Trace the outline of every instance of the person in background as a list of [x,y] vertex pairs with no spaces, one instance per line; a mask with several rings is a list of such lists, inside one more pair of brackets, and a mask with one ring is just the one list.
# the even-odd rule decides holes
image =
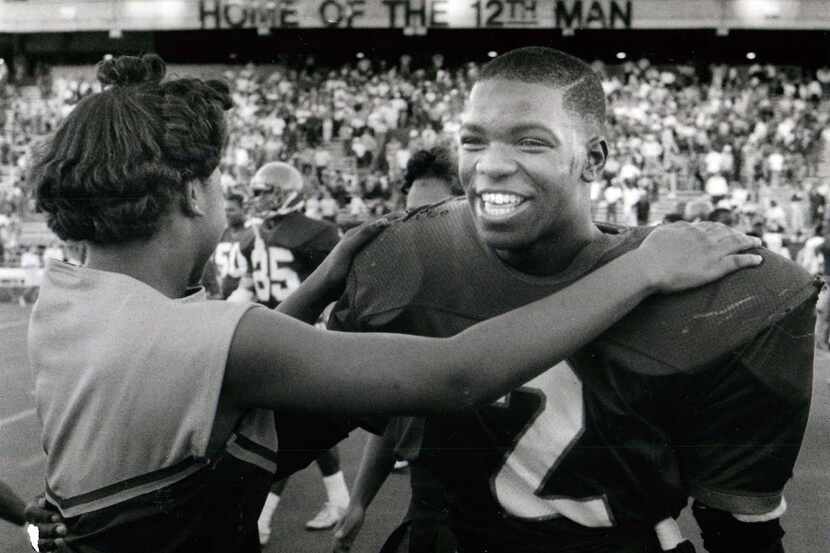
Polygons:
[[225,214],[227,221],[227,226],[223,232],[212,259],[220,289],[222,299],[227,299],[238,286],[240,279],[248,273],[247,259],[241,254],[241,250],[251,248],[254,237],[254,231],[246,224],[247,220],[244,209],[244,196],[232,193],[226,196],[225,203]]
[[49,259],[56,259],[60,261],[65,261],[65,253],[64,248],[59,241],[52,241],[46,248],[43,253],[43,257],[44,263]]
[[690,201],[685,205],[684,212],[684,219],[688,222],[706,221],[714,208],[711,201],[706,198],[697,198]]
[[[350,549],[362,526],[367,509],[392,470],[410,467],[411,489],[409,508],[402,522],[388,537],[381,549],[381,553],[405,552],[412,553],[454,553],[456,545],[448,526],[446,503],[443,496],[443,488],[427,468],[418,464],[418,456],[423,437],[424,419],[417,417],[398,417],[389,422],[383,436],[370,435],[367,440],[348,508],[335,529],[333,550],[337,553],[344,553]],[[402,191],[406,196],[406,210],[411,211],[436,204],[462,192],[457,181],[457,165],[446,148],[438,146],[429,149],[416,151],[407,163]]]
[[817,225],[813,231],[813,235],[806,240],[796,256],[796,261],[806,270],[811,274],[819,276],[823,275],[824,261],[824,257],[821,250],[825,241],[823,225]]
[[401,188],[402,193],[406,196],[405,206],[407,210],[415,209],[422,206],[434,204],[463,192],[458,184],[456,175],[457,167],[449,150],[445,147],[436,146],[427,150],[420,150],[414,153],[407,163]]
[[823,259],[822,278],[824,285],[817,304],[817,318],[815,332],[815,337],[816,347],[826,351],[830,350],[830,288],[827,287],[830,282],[830,234],[826,225],[822,225],[823,234],[824,240],[819,247],[818,250]]
[[[335,247],[339,239],[337,227],[330,222],[312,219],[305,215],[305,186],[302,176],[296,168],[283,162],[269,162],[261,167],[252,178],[253,204],[256,215],[262,218],[262,223],[250,229],[243,228],[237,233],[241,238],[234,252],[236,268],[245,268],[245,273],[235,272],[240,275],[236,289],[227,298],[232,302],[254,300],[270,308],[275,308],[288,298]],[[319,455],[317,462],[325,489],[327,499],[319,512],[304,525],[309,530],[322,530],[332,528],[344,513],[349,502],[349,492],[340,464],[338,448],[334,446]],[[285,478],[274,482],[258,519],[259,542],[263,545],[270,540],[272,520],[289,479]],[[230,207],[234,223],[239,227],[241,215]],[[227,230],[223,238],[230,234]]]
[[606,204],[606,221],[610,223],[618,223],[618,209],[623,196],[623,191],[619,184],[618,179],[612,179],[603,192],[603,197]]
[[37,299],[38,291],[42,280],[43,268],[43,260],[36,246],[29,246],[22,254],[20,260],[20,266],[24,273],[24,288],[18,300],[21,307],[25,307]]
[[707,220],[713,222],[717,222],[725,225],[731,227],[735,226],[734,216],[731,210],[723,207],[718,207],[720,208],[716,208],[708,215]]

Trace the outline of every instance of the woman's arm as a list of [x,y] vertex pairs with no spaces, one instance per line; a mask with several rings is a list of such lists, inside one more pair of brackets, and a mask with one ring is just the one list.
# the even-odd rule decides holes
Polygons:
[[457,410],[499,397],[549,368],[595,338],[651,293],[674,291],[699,286],[735,270],[760,263],[760,256],[736,253],[758,245],[758,240],[715,224],[677,224],[657,228],[640,247],[612,261],[558,293],[476,325],[449,339],[437,339],[381,333],[354,334],[319,330],[279,314],[263,310],[251,310],[241,319],[232,343],[225,376],[223,396],[238,408],[259,407],[280,410],[353,414],[375,413],[412,414]]

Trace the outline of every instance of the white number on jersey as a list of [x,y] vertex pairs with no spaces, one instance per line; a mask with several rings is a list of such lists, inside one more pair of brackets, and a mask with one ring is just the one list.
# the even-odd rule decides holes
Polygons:
[[217,246],[214,255],[214,261],[217,271],[217,275],[219,279],[229,278],[241,278],[247,271],[247,263],[245,259],[241,254],[238,242],[220,242]]
[[493,491],[501,506],[510,514],[523,519],[538,520],[562,516],[586,527],[609,527],[614,525],[604,497],[571,498],[560,496],[544,497],[540,495],[548,474],[554,470],[563,457],[584,431],[584,412],[582,383],[568,363],[563,361],[537,377],[520,389],[541,395],[543,407],[523,432],[493,482]]
[[290,268],[280,265],[292,263],[295,259],[293,254],[290,250],[279,247],[264,247],[258,239],[251,254],[253,268],[252,273],[256,295],[259,301],[266,302],[272,297],[279,302],[284,301],[300,284],[299,276]]

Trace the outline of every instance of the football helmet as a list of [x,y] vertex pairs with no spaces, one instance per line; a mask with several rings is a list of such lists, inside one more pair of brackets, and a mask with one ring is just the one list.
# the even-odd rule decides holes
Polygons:
[[295,212],[303,212],[305,208],[305,186],[303,178],[299,171],[291,165],[281,162],[269,162],[260,168],[254,175],[251,181],[251,208],[255,216],[266,219],[276,216],[282,216]]

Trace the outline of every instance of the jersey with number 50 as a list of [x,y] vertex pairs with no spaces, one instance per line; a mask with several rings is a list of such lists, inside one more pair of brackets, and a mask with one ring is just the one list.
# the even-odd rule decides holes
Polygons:
[[[630,545],[654,540],[654,524],[677,515],[691,496],[715,508],[743,514],[769,513],[781,503],[783,486],[792,473],[809,409],[813,348],[811,336],[816,289],[809,275],[793,264],[762,249],[764,263],[758,268],[740,271],[716,283],[680,294],[652,297],[598,339],[497,402],[458,414],[427,420],[419,462],[426,462],[447,488],[452,527],[465,553],[621,552],[647,550]],[[478,240],[467,202],[463,198],[420,210],[386,230],[355,258],[345,292],[334,309],[329,326],[340,330],[393,332],[433,336],[453,336],[471,325],[550,294],[636,246],[646,237],[648,229],[603,228],[603,236],[585,247],[566,270],[552,277],[531,276],[511,269]],[[509,350],[514,345],[499,336],[491,336]]]
[[254,236],[253,230],[247,227],[237,230],[227,226],[223,233],[212,257],[216,271],[216,275],[223,299],[227,298],[237,287],[242,277],[249,273],[248,264],[241,251],[250,251],[253,246]]
[[284,301],[323,260],[339,241],[339,234],[336,226],[328,222],[312,219],[300,213],[293,213],[285,216],[269,219],[254,228],[254,237],[249,246],[241,249],[240,254],[245,258],[253,284],[254,300],[272,308]]

